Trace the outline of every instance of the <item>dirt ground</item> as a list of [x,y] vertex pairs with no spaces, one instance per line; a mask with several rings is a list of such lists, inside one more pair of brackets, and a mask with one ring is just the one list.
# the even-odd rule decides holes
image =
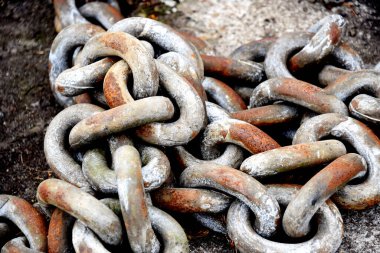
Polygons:
[[[8,1],[0,0],[0,137],[0,193],[17,195],[34,203],[36,189],[40,181],[53,175],[46,163],[43,151],[43,139],[46,128],[54,116],[62,109],[55,102],[49,88],[47,67],[49,50],[55,35],[53,23],[54,15],[52,4],[47,0],[36,0],[28,1],[18,0]],[[309,12],[329,13],[333,11],[344,15],[349,21],[347,37],[368,64],[376,64],[380,59],[380,49],[378,45],[380,40],[379,7],[376,1],[366,1],[366,5],[361,5],[356,1],[346,6],[323,5],[319,2],[313,4],[308,1],[297,1],[302,5],[313,6],[308,9]],[[232,46],[266,35],[279,35],[273,20],[263,21],[262,26],[256,24],[257,29],[266,33],[256,32],[250,37],[239,37],[229,44],[219,43],[225,37],[219,36],[211,29],[219,30],[218,24],[208,30],[195,25],[201,14],[206,15],[208,9],[217,10],[216,4],[223,4],[223,1],[211,1],[203,0],[196,3],[187,0],[177,7],[179,11],[169,18],[172,24],[192,31],[208,40],[211,51],[219,53],[230,52]],[[345,237],[340,252],[378,252],[380,245],[380,219],[379,215],[380,207],[377,206],[369,210],[361,212],[343,212],[345,228]],[[209,237],[191,240],[191,252],[234,252],[226,237],[210,233]],[[183,11],[188,7],[199,11],[192,14]],[[233,38],[233,32],[225,27],[227,35]],[[222,44],[221,48],[215,45]]]

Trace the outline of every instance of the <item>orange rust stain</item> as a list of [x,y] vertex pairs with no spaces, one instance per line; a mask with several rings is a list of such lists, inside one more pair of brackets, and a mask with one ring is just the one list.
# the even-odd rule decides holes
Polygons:
[[199,132],[195,131],[193,131],[191,135],[192,139],[193,139],[197,136]]
[[330,27],[330,33],[329,35],[330,39],[334,45],[338,43],[340,40],[341,32],[337,24],[336,23],[332,23]]
[[126,103],[123,98],[121,89],[118,82],[113,73],[109,72],[104,80],[103,88],[104,94],[106,100],[108,105],[112,108],[122,105]]
[[217,183],[227,188],[232,189],[236,191],[243,192],[245,192],[246,185],[245,184],[246,179],[241,175],[240,171],[229,168],[222,166],[218,167],[214,167],[210,170],[206,171],[205,176],[205,177],[210,178]]
[[66,244],[68,240],[68,236],[67,231],[68,227],[68,220],[70,220],[70,223],[74,221],[75,220],[71,218],[67,219],[68,215],[60,209],[56,208],[51,217],[50,224],[49,222],[48,237],[48,252],[51,253],[57,253],[61,252],[68,246],[64,244]]
[[149,125],[143,125],[145,126],[141,127],[137,130],[137,133],[141,136],[145,138],[148,138],[152,136],[154,132],[152,126],[148,124]]
[[223,137],[225,139],[228,133],[229,132],[225,130],[221,130],[220,133]]
[[60,93],[64,92],[65,88],[60,85],[57,85],[56,87],[57,91],[61,92]]
[[104,46],[114,49],[123,53],[125,53],[128,51],[128,47],[123,42],[124,40],[119,38],[121,37],[112,33],[108,33],[110,34],[105,33],[102,37],[99,38],[99,42],[103,44],[104,44]]
[[297,99],[305,102],[311,106],[318,108],[319,111],[327,112],[331,111],[329,102],[326,98],[327,94],[320,88],[311,84],[301,81],[294,79],[286,78],[282,81],[281,85],[276,88],[276,92],[279,94]]
[[304,95],[310,96],[321,93],[324,91],[320,88],[311,84],[299,80],[288,78],[284,78],[281,84],[277,89],[278,93],[289,96],[300,98],[304,98],[306,96]]
[[280,106],[274,105],[269,105],[267,106],[263,106],[246,110],[244,110],[233,113],[230,114],[232,118],[238,119],[249,123],[256,126],[266,126],[275,124],[280,123],[285,123],[291,121],[291,118],[283,117],[282,114],[283,112]]
[[290,59],[288,63],[288,67],[291,72],[297,72],[300,68],[299,58],[298,58],[297,55],[294,56]]
[[199,203],[202,196],[202,192],[196,189],[171,189],[163,189],[156,192],[152,195],[152,201],[160,207],[174,211],[187,213],[192,212],[201,212],[206,211],[200,206],[205,203]]
[[235,124],[230,127],[230,140],[240,143],[249,151],[254,154],[281,147],[277,142],[264,132],[256,127],[252,125],[244,124]]
[[322,175],[330,179],[327,186],[327,191],[335,191],[343,185],[347,183],[350,179],[365,169],[361,162],[357,159],[352,157],[347,157],[347,155],[339,158],[334,161],[317,174]]
[[218,57],[201,54],[201,57],[203,61],[204,65],[204,69],[206,73],[210,73],[217,74],[227,77],[231,75],[231,71],[230,70],[233,63],[233,60],[229,58],[222,57]]
[[[11,198],[10,200],[16,208],[14,210],[15,215],[19,215],[23,217],[23,220],[27,221],[27,225],[29,230],[33,231],[34,235],[35,238],[39,238],[41,240],[45,240],[45,239],[47,235],[47,229],[44,217],[28,202],[26,200],[19,198]],[[41,250],[43,250],[42,247]]]
[[230,101],[234,106],[235,107],[240,109],[238,110],[245,110],[247,107],[242,98],[230,87],[225,83],[219,80],[215,79],[213,79],[214,83],[221,89],[222,89],[224,94],[227,96]]

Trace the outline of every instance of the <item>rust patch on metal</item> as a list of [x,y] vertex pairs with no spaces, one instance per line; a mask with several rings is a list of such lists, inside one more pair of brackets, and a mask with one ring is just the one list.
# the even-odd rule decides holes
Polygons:
[[330,32],[329,36],[331,41],[334,45],[340,42],[341,33],[340,29],[336,23],[334,21],[330,26]]
[[113,73],[108,73],[104,81],[103,87],[104,95],[106,99],[108,105],[112,108],[122,105],[126,103],[123,98],[122,95],[121,91],[116,78],[114,77]]
[[256,127],[252,125],[242,124],[235,124],[231,126],[229,132],[231,140],[232,139],[243,144],[250,152],[254,154],[281,147],[277,142],[264,132]]

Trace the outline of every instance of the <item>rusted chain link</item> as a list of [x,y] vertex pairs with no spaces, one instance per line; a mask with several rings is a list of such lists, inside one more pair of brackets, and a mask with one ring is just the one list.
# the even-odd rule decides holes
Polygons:
[[[44,180],[37,189],[37,199],[41,207],[52,213],[48,231],[41,215],[25,201],[6,195],[0,195],[0,216],[6,223],[0,223],[0,238],[15,238],[3,245],[2,252],[110,252],[130,249],[134,252],[190,252],[182,219],[178,222],[172,217],[191,217],[210,230],[228,235],[240,252],[336,252],[343,239],[343,221],[336,206],[347,209],[364,209],[380,203],[380,143],[376,126],[380,121],[380,88],[378,66],[365,70],[360,56],[349,46],[342,42],[345,21],[340,15],[331,15],[319,21],[306,32],[288,33],[276,38],[266,38],[240,46],[228,57],[200,54],[206,44],[198,38],[183,34],[157,21],[138,17],[124,19],[115,1],[91,2],[78,7],[73,0],[58,0],[54,2],[56,14],[55,25],[59,33],[53,43],[49,58],[50,85],[57,102],[66,108],[51,121],[45,135],[44,148],[48,164],[58,178]],[[25,237],[15,237],[7,222],[15,223]],[[318,77],[315,81],[295,79],[306,72]],[[280,206],[286,206],[285,213],[281,212]],[[303,184],[274,184],[280,182]],[[101,26],[90,24],[91,19]]]

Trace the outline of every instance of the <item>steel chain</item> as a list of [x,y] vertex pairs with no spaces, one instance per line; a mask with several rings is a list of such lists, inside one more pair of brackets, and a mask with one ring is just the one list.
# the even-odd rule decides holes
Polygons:
[[[56,14],[55,27],[59,33],[52,44],[49,60],[50,85],[57,102],[66,108],[53,118],[46,132],[43,148],[48,164],[58,178],[45,180],[38,186],[36,207],[17,197],[0,194],[0,234],[0,238],[14,238],[4,245],[1,252],[108,252],[130,248],[134,252],[190,252],[185,230],[170,214],[181,213],[189,215],[211,230],[227,234],[240,252],[335,252],[340,246],[343,236],[343,222],[338,208],[361,210],[380,203],[380,144],[378,127],[380,120],[380,63],[372,69],[366,69],[359,55],[342,40],[346,22],[340,15],[331,15],[319,21],[306,32],[288,33],[278,38],[267,38],[240,46],[228,58],[201,54],[206,43],[193,36],[181,33],[155,20],[136,17],[123,19],[117,1],[93,2],[77,7],[74,0],[56,0],[54,4]],[[14,223],[24,235],[14,239],[16,234],[8,222]],[[50,219],[48,228],[38,208],[45,211]],[[96,20],[102,27],[92,24],[88,20]],[[282,213],[280,206],[287,206]]]

